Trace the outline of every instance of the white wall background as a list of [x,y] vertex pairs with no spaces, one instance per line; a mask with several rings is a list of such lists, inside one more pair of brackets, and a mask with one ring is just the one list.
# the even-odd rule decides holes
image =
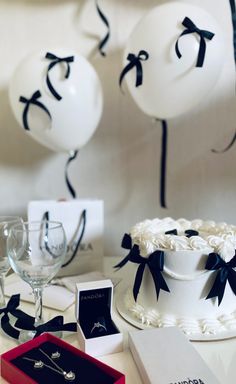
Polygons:
[[96,48],[99,40],[107,31],[97,15],[93,0],[0,0],[0,201],[0,214],[11,214],[16,213],[25,215],[28,201],[38,199],[55,199],[69,196],[64,179],[64,166],[67,158],[65,154],[54,153],[32,140],[16,122],[10,108],[7,94],[9,81],[16,66],[24,56],[38,49],[59,46],[74,49],[88,58],[94,66],[102,82],[104,93],[104,110],[101,122],[91,141],[81,150],[78,159],[70,166],[70,176],[80,198],[90,197],[104,199],[105,205],[105,255],[120,255],[120,241],[123,233],[129,230],[130,226],[143,219],[163,216],[212,219],[236,224],[236,144],[226,153],[217,155],[211,152],[211,148],[222,149],[229,143],[235,133],[236,123],[235,71],[232,44],[231,18],[228,0],[188,0],[184,2],[202,7],[212,14],[221,25],[225,35],[226,47],[225,64],[217,83],[208,98],[190,113],[169,121],[169,142],[167,188],[167,199],[168,209],[161,208],[159,204],[159,165],[161,128],[139,110],[126,92],[125,96],[121,94],[118,85],[118,80],[122,65],[122,52],[126,41],[134,26],[146,12],[156,5],[167,2],[158,0],[100,0],[99,4],[111,23],[111,38],[108,44],[106,59],[100,56]]

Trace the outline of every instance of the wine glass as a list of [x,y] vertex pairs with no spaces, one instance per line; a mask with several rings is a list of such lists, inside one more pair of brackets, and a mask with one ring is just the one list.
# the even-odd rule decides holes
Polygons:
[[[25,281],[30,285],[33,291],[35,302],[35,327],[43,323],[42,312],[42,295],[44,286],[54,277],[61,267],[65,259],[67,246],[65,232],[62,223],[51,221],[43,221],[35,222],[24,222],[11,227],[7,242],[8,255],[12,269]],[[20,341],[26,341],[34,337],[36,331],[23,331],[20,336]]]
[[16,216],[0,216],[0,308],[4,308],[6,305],[4,293],[4,281],[6,273],[9,271],[10,267],[7,250],[7,239],[9,234],[9,230],[12,225],[17,224],[23,222],[23,218]]

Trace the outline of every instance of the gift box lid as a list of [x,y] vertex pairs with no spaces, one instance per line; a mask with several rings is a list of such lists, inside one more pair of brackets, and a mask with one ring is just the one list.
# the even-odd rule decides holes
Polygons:
[[91,313],[93,313],[97,310],[105,312],[110,315],[112,310],[113,290],[113,285],[110,279],[105,279],[107,280],[102,280],[86,282],[76,284],[76,317],[77,321],[81,322],[85,317],[89,317]]
[[151,329],[135,331],[129,333],[129,346],[141,376],[145,384],[169,384],[173,383],[219,384],[219,382],[198,353],[180,329],[176,327],[167,327],[165,328]]

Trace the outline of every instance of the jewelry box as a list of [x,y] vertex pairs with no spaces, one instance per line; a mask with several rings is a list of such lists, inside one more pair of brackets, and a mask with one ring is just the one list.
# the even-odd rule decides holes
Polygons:
[[122,351],[123,349],[123,336],[115,324],[112,318],[113,286],[112,281],[108,279],[104,280],[80,283],[76,284],[76,313],[78,336],[79,342],[81,349],[92,356],[96,356],[110,354]]
[[28,384],[47,384],[51,383],[64,384],[89,384],[120,384],[125,384],[125,376],[121,373],[85,353],[62,340],[48,333],[44,334],[16,347],[1,355],[1,376],[11,384],[27,383]]

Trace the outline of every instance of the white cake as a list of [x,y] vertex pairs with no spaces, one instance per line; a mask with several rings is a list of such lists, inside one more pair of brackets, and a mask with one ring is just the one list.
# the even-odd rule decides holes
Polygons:
[[[236,330],[236,297],[227,278],[225,287],[219,286],[224,298],[214,297],[206,299],[215,282],[215,278],[221,273],[222,269],[231,275],[230,282],[234,279],[236,287],[236,273],[234,269],[236,262],[235,252],[236,244],[236,226],[210,221],[177,219],[166,218],[162,219],[146,220],[135,225],[130,231],[131,249],[135,246],[141,256],[148,259],[156,250],[164,251],[164,268],[160,272],[165,281],[169,292],[160,288],[158,301],[152,273],[146,263],[136,302],[133,293],[133,287],[137,271],[141,263],[134,263],[130,260],[125,262],[132,262],[134,275],[130,278],[130,286],[123,299],[125,308],[134,319],[144,325],[160,327],[165,326],[177,325],[182,328],[185,333],[192,334],[214,334],[224,331]],[[215,270],[206,270],[206,263],[210,254],[215,257],[222,264]],[[171,230],[173,233],[165,234]]]

